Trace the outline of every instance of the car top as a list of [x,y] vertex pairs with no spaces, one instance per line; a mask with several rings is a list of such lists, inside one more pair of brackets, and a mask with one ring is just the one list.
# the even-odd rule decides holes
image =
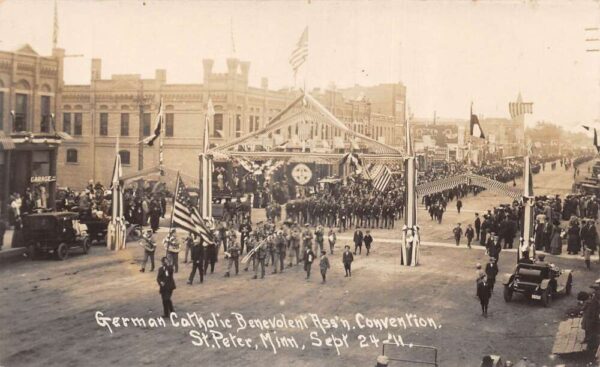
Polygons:
[[78,218],[79,214],[74,212],[70,212],[64,211],[62,212],[51,212],[35,213],[27,215],[26,217],[34,218],[39,217],[45,217],[66,218]]

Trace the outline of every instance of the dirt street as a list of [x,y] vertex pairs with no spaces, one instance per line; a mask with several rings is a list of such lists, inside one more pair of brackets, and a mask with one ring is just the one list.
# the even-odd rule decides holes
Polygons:
[[[356,255],[351,278],[345,278],[341,258],[341,250],[351,232],[342,234],[334,255],[329,257],[332,265],[326,284],[321,284],[317,262],[313,266],[313,277],[307,282],[300,265],[288,269],[282,274],[271,274],[271,265],[264,280],[253,280],[249,271],[224,279],[224,260],[220,258],[215,274],[209,275],[203,284],[185,285],[191,266],[182,264],[176,278],[177,287],[173,297],[176,312],[182,318],[187,312],[210,318],[212,312],[234,321],[233,311],[241,314],[247,319],[269,319],[283,314],[289,319],[307,317],[308,330],[272,328],[237,331],[237,324],[230,330],[219,328],[221,332],[252,339],[252,347],[225,347],[223,340],[207,339],[213,347],[195,346],[187,328],[163,327],[114,327],[112,333],[97,324],[94,314],[99,310],[106,316],[155,318],[163,314],[155,273],[138,273],[143,249],[132,242],[126,251],[112,253],[101,247],[94,247],[89,255],[74,255],[66,261],[42,260],[2,264],[0,270],[0,366],[266,366],[373,366],[381,350],[381,343],[391,333],[396,341],[400,338],[407,346],[386,348],[386,354],[418,357],[431,360],[431,356],[409,348],[409,343],[438,347],[440,365],[446,367],[478,366],[482,356],[491,352],[513,361],[525,355],[540,365],[554,366],[564,362],[550,355],[554,335],[566,309],[576,303],[575,296],[560,297],[548,308],[518,296],[508,305],[502,298],[502,287],[498,280],[490,305],[489,318],[482,318],[475,294],[475,263],[487,261],[483,250],[424,245],[421,266],[414,268],[399,267],[398,246],[399,231],[374,230],[374,250],[370,256]],[[431,223],[423,210],[420,214],[424,242],[449,242],[452,225],[458,221],[471,222],[474,212],[508,200],[485,192],[476,198],[467,198],[460,217],[452,206],[442,224]],[[437,328],[423,327],[391,328],[387,330],[358,327],[357,312],[368,318],[403,317],[412,314],[435,321]],[[577,257],[548,257],[560,267],[574,269],[574,294],[587,288],[598,275],[599,264],[594,264],[594,271],[585,271],[583,261]],[[569,187],[572,173],[557,169],[552,180],[548,170],[536,176],[536,186]],[[336,328],[325,333],[314,327],[311,315],[349,321],[350,329]],[[276,348],[277,353],[260,339],[260,333],[294,338],[299,347]],[[501,273],[513,270],[516,254],[509,252],[502,252],[499,265]],[[347,339],[348,347],[325,346],[326,338],[332,335],[343,345],[343,334]],[[566,361],[568,366],[584,366],[576,361]],[[313,346],[316,336],[324,345]],[[158,248],[157,261],[165,252]]]

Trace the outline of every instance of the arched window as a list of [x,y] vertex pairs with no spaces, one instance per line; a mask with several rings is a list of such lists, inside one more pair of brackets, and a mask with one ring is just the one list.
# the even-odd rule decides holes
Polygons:
[[118,152],[121,158],[121,163],[124,165],[130,165],[130,152],[126,150],[122,150]]
[[78,161],[78,151],[75,149],[68,149],[66,152],[66,162],[69,163],[77,163]]

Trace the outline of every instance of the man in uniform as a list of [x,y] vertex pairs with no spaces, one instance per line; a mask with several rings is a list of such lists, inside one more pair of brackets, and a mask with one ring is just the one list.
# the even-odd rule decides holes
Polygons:
[[178,255],[180,251],[180,245],[176,237],[176,229],[172,228],[168,236],[164,239],[163,243],[166,250],[166,254],[169,261],[172,265],[176,274],[178,271]]
[[315,240],[316,244],[315,253],[319,253],[323,251],[324,243],[324,230],[322,226],[318,225],[314,233],[315,235]]
[[230,277],[230,272],[233,264],[235,267],[235,275],[238,275],[239,271],[239,263],[240,247],[239,243],[236,238],[235,234],[232,232],[229,243],[228,250],[229,255],[228,258],[228,267],[226,272],[224,276],[226,277]]
[[[154,257],[155,253],[156,245],[152,238],[153,231],[151,229],[147,229],[140,243],[144,248],[144,257],[140,271],[141,272],[145,272],[146,263],[150,258],[151,267],[150,272],[154,271],[155,265]],[[0,226],[1,224],[1,218],[0,220]],[[4,233],[0,233],[1,236]],[[2,239],[0,235],[0,241]]]
[[302,235],[298,226],[295,222],[291,231],[291,239],[290,244],[291,248],[290,255],[290,261],[289,266],[292,267],[294,256],[296,260],[296,265],[300,262],[299,252],[300,254],[300,244]]
[[286,253],[286,240],[282,230],[279,230],[276,235],[274,241],[275,246],[276,257],[274,265],[274,273],[277,273],[277,260],[279,263],[279,272],[283,272],[284,268],[284,264]]
[[265,247],[266,243],[265,244],[264,242],[259,244],[255,253],[255,254],[257,261],[257,265],[255,268],[255,274],[253,278],[253,279],[257,279],[258,277],[258,272],[260,267],[261,271],[261,278],[262,280],[265,276],[265,260],[267,257],[267,251]]
[[217,260],[218,253],[218,249],[216,244],[214,243],[210,243],[206,246],[205,250],[204,267],[204,275],[207,275],[207,270],[210,263],[211,270],[211,274],[214,273],[215,264]]
[[[240,233],[240,255],[243,254],[245,245],[250,233],[252,230],[252,228],[250,224],[248,219],[246,218],[243,223],[240,227],[239,229]],[[250,251],[247,248],[246,252]]]
[[310,224],[306,223],[305,228],[302,234],[302,238],[303,242],[302,250],[303,254],[306,250],[306,248],[312,248],[312,242],[313,236],[310,230],[309,225]]

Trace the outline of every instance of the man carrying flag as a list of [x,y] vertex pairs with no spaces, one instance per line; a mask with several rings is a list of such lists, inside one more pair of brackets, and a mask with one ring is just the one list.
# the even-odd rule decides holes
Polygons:
[[214,243],[213,236],[205,222],[201,217],[197,209],[193,204],[187,190],[186,186],[179,175],[178,175],[174,201],[174,206],[172,214],[171,228],[174,224],[195,235],[201,237],[204,247]]

